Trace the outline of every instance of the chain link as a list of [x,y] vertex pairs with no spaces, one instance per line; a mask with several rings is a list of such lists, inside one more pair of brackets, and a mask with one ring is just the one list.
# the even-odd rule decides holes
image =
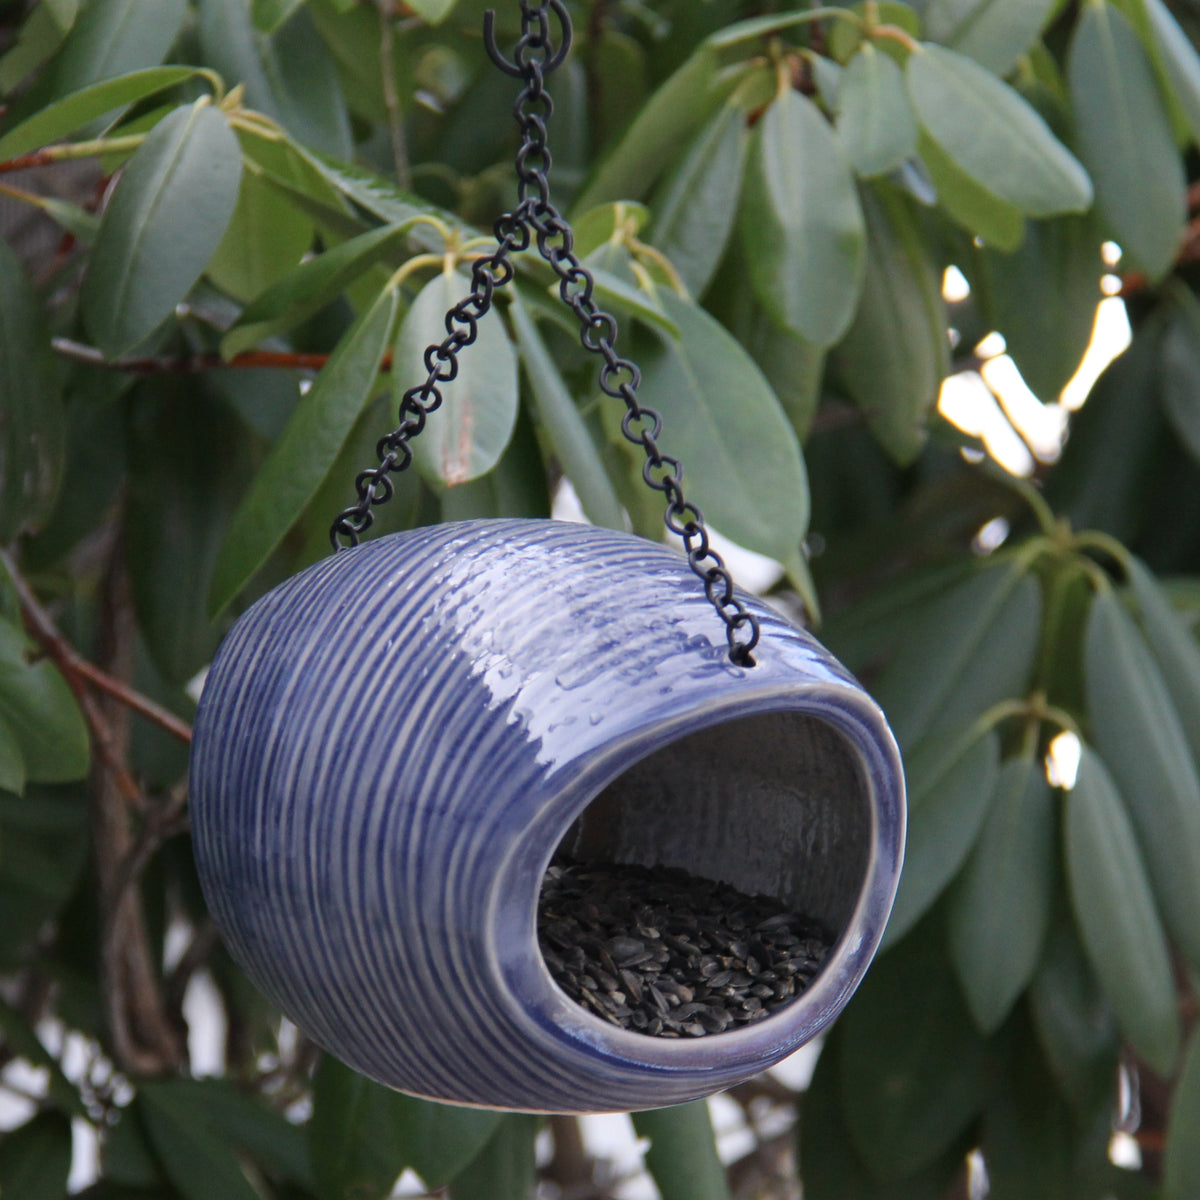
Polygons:
[[[329,531],[334,549],[355,545],[373,520],[372,506],[388,501],[395,490],[389,475],[412,464],[411,439],[422,433],[427,417],[443,403],[439,385],[457,377],[459,352],[476,340],[478,322],[491,309],[496,289],[510,283],[515,274],[512,255],[534,246],[558,277],[560,298],[578,319],[583,348],[603,359],[598,378],[601,391],[626,405],[620,428],[625,438],[644,452],[643,481],[666,498],[665,525],[682,540],[689,566],[703,585],[707,598],[725,624],[730,658],[737,665],[754,666],[752,652],[761,637],[757,619],[735,595],[732,577],[721,556],[711,546],[704,516],[684,495],[681,463],[658,447],[663,422],[656,411],[640,404],[636,393],[642,378],[637,365],[616,353],[617,321],[593,301],[594,279],[574,251],[574,230],[550,200],[548,175],[551,164],[546,127],[554,105],[544,86],[544,76],[563,60],[571,40],[570,19],[560,0],[520,0],[522,31],[510,64],[495,47],[492,12],[485,16],[484,37],[488,53],[501,70],[525,81],[512,110],[523,134],[515,165],[518,179],[518,205],[495,222],[496,251],[473,264],[470,293],[445,315],[446,338],[425,350],[426,380],[405,392],[400,404],[400,425],[377,443],[378,464],[356,476],[357,502],[340,513]],[[562,32],[557,49],[551,39],[550,14],[557,16]]]

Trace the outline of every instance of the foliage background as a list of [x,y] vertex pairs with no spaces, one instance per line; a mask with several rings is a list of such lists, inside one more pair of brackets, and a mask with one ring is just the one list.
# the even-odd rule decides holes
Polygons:
[[[688,492],[722,533],[782,564],[776,596],[811,622],[884,703],[905,749],[912,805],[908,863],[883,953],[825,1045],[806,1091],[766,1078],[734,1091],[756,1136],[747,1154],[723,1168],[703,1104],[634,1117],[663,1197],[824,1197],[1200,1197],[1200,1038],[1194,1033],[1200,946],[1200,303],[1197,297],[1200,20],[1191,5],[1160,0],[881,0],[842,10],[724,0],[593,0],[571,6],[579,40],[552,86],[555,194],[645,376],[642,397],[664,414],[663,448],[685,461]],[[11,223],[0,261],[0,1083],[30,1116],[0,1139],[0,1192],[26,1200],[65,1196],[73,1143],[101,1145],[93,1198],[383,1197],[404,1167],[456,1199],[613,1194],[573,1121],[448,1109],[388,1093],[320,1055],[255,994],[217,942],[190,864],[184,779],[195,680],[233,616],[259,593],[327,552],[326,531],[410,386],[491,220],[514,201],[512,84],[486,63],[477,0],[12,0],[0,5],[0,184]],[[567,479],[588,518],[660,538],[662,523],[543,266],[525,261],[373,532],[474,515],[545,515]],[[1013,475],[936,408],[943,378],[975,379],[997,331],[1045,415],[1069,422],[1066,446]],[[1134,338],[1075,413],[1056,405],[1087,347],[1102,289],[1125,299]],[[203,987],[223,1016],[220,1075],[192,1078],[184,1001]],[[1078,738],[1078,775],[1047,775],[1045,758]],[[518,6],[500,4],[499,29],[511,45]],[[970,286],[943,298],[948,266]]]

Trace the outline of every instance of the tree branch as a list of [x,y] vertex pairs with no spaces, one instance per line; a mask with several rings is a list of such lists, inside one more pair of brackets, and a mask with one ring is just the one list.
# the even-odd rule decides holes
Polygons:
[[[54,337],[51,342],[52,348],[60,357],[89,366],[135,374],[178,374],[199,373],[226,368],[293,369],[320,370],[326,363],[330,355],[322,353],[303,353],[254,350],[242,352],[227,360],[216,353],[106,360],[99,349],[62,337]],[[385,357],[381,370],[390,367],[390,354]]]
[[[141,715],[185,743],[190,743],[192,735],[191,727],[171,712],[84,658],[63,637],[20,573],[10,552],[0,547],[0,561],[11,579],[29,632],[62,673],[75,694],[103,757],[110,747],[111,733],[83,685],[86,683]],[[141,796],[140,790],[119,762],[110,761],[109,765],[125,776],[124,791],[130,799]]]
[[[135,838],[128,808],[114,792],[114,774],[100,766],[92,772],[91,809],[95,866],[99,896],[101,996],[115,1060],[122,1069],[141,1076],[154,1076],[178,1070],[187,1064],[185,1032],[171,1021],[163,1001],[158,968],[134,881],[162,841],[162,818],[171,816],[171,804],[158,813],[144,808],[147,820]],[[133,631],[123,557],[118,546],[105,573],[101,596],[100,654],[119,671],[125,672],[131,666]],[[94,701],[110,728],[119,763],[124,764],[129,742],[129,710],[110,698]]]

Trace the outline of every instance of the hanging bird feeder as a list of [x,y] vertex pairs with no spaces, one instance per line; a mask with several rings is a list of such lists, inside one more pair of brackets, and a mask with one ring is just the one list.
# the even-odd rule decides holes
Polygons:
[[[518,207],[496,222],[497,252],[474,265],[471,294],[447,315],[448,338],[425,353],[429,377],[404,397],[399,428],[380,442],[381,463],[358,476],[359,501],[334,522],[335,554],[271,591],[238,620],[212,664],[197,716],[191,766],[192,830],[204,893],[231,952],[265,994],[318,1043],[364,1074],[403,1091],[457,1103],[557,1112],[651,1108],[703,1097],[769,1067],[824,1029],[848,1001],[878,945],[897,884],[904,838],[904,781],[895,742],[877,705],[819,643],[756,599],[738,593],[679,482],[681,466],[658,449],[659,417],[637,403],[638,368],[615,354],[616,323],[591,301],[591,277],[573,253],[570,228],[547,198],[543,76],[566,56],[570,26],[560,0],[524,0],[515,66],[497,53],[488,14],[485,40],[496,63],[525,82],[516,110],[524,133]],[[602,356],[601,387],[627,404],[625,434],[646,451],[646,481],[667,498],[667,525],[683,538],[688,558],[625,533],[552,521],[472,521],[428,527],[357,544],[440,397],[494,292],[513,275],[511,255],[534,244],[556,271],[587,348]],[[620,880],[623,927],[606,924],[593,889]],[[677,898],[697,886],[721,912],[702,921]],[[563,24],[557,48],[550,39],[550,14]]]

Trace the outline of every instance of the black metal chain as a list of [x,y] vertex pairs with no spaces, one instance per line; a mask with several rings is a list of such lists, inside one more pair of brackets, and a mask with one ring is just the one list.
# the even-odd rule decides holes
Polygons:
[[[571,21],[561,0],[520,0],[522,32],[510,64],[495,46],[492,11],[485,14],[484,39],[489,55],[500,70],[525,82],[512,111],[521,128],[522,142],[515,163],[518,180],[518,206],[495,221],[496,251],[473,263],[470,294],[445,315],[446,339],[425,349],[426,380],[405,392],[400,404],[400,425],[377,443],[378,466],[364,470],[356,477],[357,502],[339,514],[329,532],[334,549],[355,545],[373,520],[372,507],[390,499],[395,489],[389,473],[405,470],[412,463],[411,439],[422,433],[427,417],[443,403],[439,385],[457,377],[459,352],[476,340],[478,323],[492,307],[495,289],[511,282],[515,273],[511,256],[534,245],[559,278],[559,296],[579,319],[581,345],[604,360],[598,375],[601,390],[627,406],[620,426],[626,439],[644,450],[643,478],[648,486],[666,496],[665,526],[682,539],[690,568],[703,584],[707,598],[725,624],[730,658],[737,665],[754,666],[752,652],[761,637],[758,620],[735,595],[731,575],[720,555],[712,548],[702,512],[683,495],[681,463],[658,448],[662,424],[659,413],[640,404],[636,394],[642,378],[637,365],[616,353],[617,321],[593,301],[594,279],[575,253],[573,228],[550,201],[548,175],[551,163],[546,124],[554,108],[543,78],[564,60],[571,41]],[[556,15],[562,30],[557,48],[551,40],[550,13]]]

